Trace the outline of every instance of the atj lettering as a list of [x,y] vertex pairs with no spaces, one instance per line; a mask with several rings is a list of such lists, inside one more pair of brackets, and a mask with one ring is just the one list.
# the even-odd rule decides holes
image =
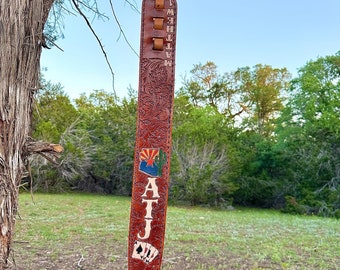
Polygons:
[[137,237],[142,240],[146,240],[150,237],[151,229],[152,229],[151,224],[153,220],[152,212],[154,204],[158,205],[158,198],[160,197],[158,191],[158,187],[156,183],[157,178],[153,178],[149,177],[147,185],[145,186],[145,190],[142,196],[142,204],[146,204],[145,211],[146,209],[146,214],[144,217],[145,224],[144,233],[142,236],[140,231],[137,236]]

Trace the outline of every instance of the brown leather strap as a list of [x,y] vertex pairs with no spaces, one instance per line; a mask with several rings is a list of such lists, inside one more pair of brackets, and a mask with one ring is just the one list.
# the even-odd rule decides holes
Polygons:
[[156,30],[163,30],[164,26],[164,18],[153,18],[154,23],[154,27],[152,27]]
[[155,269],[160,269],[162,260],[164,241],[169,181],[171,146],[171,135],[174,89],[175,55],[175,49],[177,14],[177,4],[175,0],[143,0],[142,9],[141,38],[139,83],[137,128],[135,152],[132,196],[129,235],[128,256],[128,269],[132,270]]
[[158,9],[164,9],[164,0],[155,0],[155,8]]

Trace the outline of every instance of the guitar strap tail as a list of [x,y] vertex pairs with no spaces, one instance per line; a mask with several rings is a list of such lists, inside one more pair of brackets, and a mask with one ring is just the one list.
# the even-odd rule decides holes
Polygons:
[[138,109],[133,181],[128,248],[128,270],[160,269],[162,261],[165,231],[169,181],[171,146],[171,137],[174,91],[176,34],[177,20],[177,5],[176,0],[143,0],[142,7],[140,63],[138,99]]

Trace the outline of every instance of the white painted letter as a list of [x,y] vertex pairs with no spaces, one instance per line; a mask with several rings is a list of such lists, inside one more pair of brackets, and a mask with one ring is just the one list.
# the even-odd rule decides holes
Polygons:
[[158,204],[158,199],[156,200],[148,200],[142,199],[142,203],[146,203],[145,202],[147,203],[146,210],[146,212],[145,219],[150,219],[154,218],[152,216],[152,203],[154,203]]
[[151,224],[152,220],[151,219],[149,220],[145,220],[146,224],[145,229],[145,233],[143,237],[139,235],[141,234],[139,232],[137,236],[137,237],[142,240],[147,239],[150,237],[151,228]]
[[169,33],[173,33],[174,31],[174,26],[167,26],[167,32]]
[[148,183],[145,188],[145,192],[143,193],[142,197],[147,197],[147,192],[152,190],[153,194],[152,198],[158,198],[160,197],[158,192],[158,188],[155,181],[156,181],[156,178],[150,178],[149,176],[148,181]]
[[166,50],[172,50],[172,48],[171,43],[167,43]]
[[172,64],[172,60],[165,60],[164,65],[166,66],[170,66],[171,68]]
[[168,20],[168,24],[169,24],[173,25],[174,23],[174,17],[169,17]]
[[167,15],[170,16],[174,16],[174,9],[168,9],[167,11]]
[[173,35],[169,34],[168,33],[166,40],[166,41],[170,42],[173,41]]

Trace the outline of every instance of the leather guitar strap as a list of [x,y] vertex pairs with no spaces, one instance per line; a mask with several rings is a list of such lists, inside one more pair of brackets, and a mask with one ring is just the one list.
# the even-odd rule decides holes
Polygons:
[[169,181],[171,146],[171,137],[174,91],[175,55],[177,16],[177,5],[176,0],[143,0],[142,7],[141,36],[139,83],[137,126],[134,165],[132,196],[129,233],[128,252],[128,270],[160,269],[162,261],[165,231]]

